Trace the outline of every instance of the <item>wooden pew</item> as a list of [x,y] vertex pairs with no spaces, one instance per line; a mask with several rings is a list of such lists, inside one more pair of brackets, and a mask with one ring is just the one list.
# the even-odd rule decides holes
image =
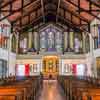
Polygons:
[[23,100],[22,92],[17,89],[11,89],[13,88],[7,89],[3,89],[5,88],[1,89],[0,90],[0,100]]
[[40,77],[29,77],[25,80],[21,81],[15,81],[15,79],[13,80],[9,79],[11,80],[7,80],[6,78],[6,83],[0,86],[0,100],[36,100],[36,96],[39,88],[41,88],[41,81]]
[[62,76],[58,78],[58,80],[60,84],[64,90],[66,97],[67,100],[100,100],[100,87],[98,81],[98,79],[90,78],[85,78],[87,77],[83,78],[81,78],[70,76],[68,76],[64,77],[66,76]]

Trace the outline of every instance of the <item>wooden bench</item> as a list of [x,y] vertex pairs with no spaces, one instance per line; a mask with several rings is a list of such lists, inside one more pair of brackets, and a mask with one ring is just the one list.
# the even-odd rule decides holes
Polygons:
[[38,77],[30,77],[26,79],[22,81],[23,80],[19,81],[15,80],[16,79],[12,80],[11,79],[9,80],[6,79],[6,83],[2,85],[0,85],[0,100],[36,100],[36,96],[38,91],[39,90],[41,85],[43,85],[41,83],[41,79]]
[[23,99],[23,95],[21,90],[19,91],[18,89],[14,89],[10,88],[11,89],[6,89],[2,88],[4,89],[0,89],[0,100],[22,100]]
[[66,76],[68,77],[62,76],[58,78],[58,80],[61,86],[64,90],[67,100],[100,100],[100,87],[97,79],[92,80],[94,79],[92,78],[87,78],[86,80],[86,76],[84,80],[84,78],[79,78],[71,76]]

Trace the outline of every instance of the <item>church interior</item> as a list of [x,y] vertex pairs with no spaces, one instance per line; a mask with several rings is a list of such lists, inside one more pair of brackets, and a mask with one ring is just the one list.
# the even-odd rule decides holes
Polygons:
[[0,0],[0,100],[100,100],[100,0]]

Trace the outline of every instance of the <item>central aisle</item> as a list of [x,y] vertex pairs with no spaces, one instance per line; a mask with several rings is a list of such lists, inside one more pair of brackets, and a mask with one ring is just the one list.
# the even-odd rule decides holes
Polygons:
[[65,97],[63,93],[56,80],[44,80],[43,85],[43,91],[42,89],[38,100],[65,100]]

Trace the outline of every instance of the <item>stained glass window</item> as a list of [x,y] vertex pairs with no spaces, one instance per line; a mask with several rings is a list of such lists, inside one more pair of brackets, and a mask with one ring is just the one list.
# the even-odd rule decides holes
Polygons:
[[0,25],[0,48],[2,48],[7,49],[8,47],[8,41],[10,30],[10,26],[7,24],[5,24],[1,22]]
[[94,38],[94,49],[100,48],[100,25],[96,24],[96,25],[91,26],[91,31],[92,35]]
[[55,47],[57,51],[61,51],[62,49],[62,34],[59,32],[57,32],[55,36],[55,40],[56,44],[55,42]]
[[7,72],[7,61],[3,60],[0,59],[0,79],[2,76],[2,78],[6,76]]
[[48,44],[48,50],[52,50],[54,47],[54,34],[51,30],[50,32],[48,32],[47,40]]
[[62,51],[62,31],[61,31],[52,25],[53,26],[50,26],[46,28],[41,31],[40,32],[40,50],[43,49],[44,49],[51,52],[52,51]]
[[26,37],[24,39],[20,40],[20,46],[19,44],[20,48],[20,53],[26,53],[27,52],[27,48],[28,40]]
[[46,49],[46,33],[45,32],[41,32],[40,37],[40,48],[42,49]]
[[85,46],[87,54],[90,50],[90,46],[89,35],[87,35],[86,38],[85,42],[86,40]]

